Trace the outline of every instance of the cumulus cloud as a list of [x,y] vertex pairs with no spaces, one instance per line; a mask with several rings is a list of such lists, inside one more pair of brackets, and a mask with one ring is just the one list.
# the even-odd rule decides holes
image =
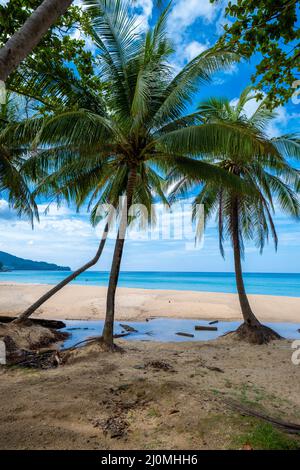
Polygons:
[[168,29],[173,37],[179,41],[184,35],[187,29],[195,23],[198,19],[202,19],[207,22],[212,22],[215,17],[217,11],[217,7],[208,0],[189,0],[188,2],[185,0],[177,0],[170,14],[168,22]]
[[149,26],[149,22],[151,18],[153,9],[153,0],[136,0],[134,4],[134,9],[137,16],[137,25],[141,27],[143,30]]
[[191,41],[185,48],[185,56],[188,61],[190,61],[210,47],[208,42],[204,44],[197,41]]

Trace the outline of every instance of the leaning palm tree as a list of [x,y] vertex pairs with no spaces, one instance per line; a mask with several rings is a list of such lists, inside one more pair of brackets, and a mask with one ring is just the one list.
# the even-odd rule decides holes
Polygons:
[[10,205],[16,211],[19,216],[23,215],[28,218],[33,225],[34,217],[38,218],[38,210],[32,194],[29,187],[28,181],[23,177],[21,169],[27,158],[27,147],[19,146],[12,142],[8,145],[4,136],[8,128],[21,120],[21,107],[17,96],[7,93],[4,104],[0,104],[0,194],[7,198]]
[[[118,160],[112,156],[105,158],[96,154],[86,153],[86,149],[76,152],[72,150],[72,161],[69,161],[66,150],[60,157],[60,167],[46,175],[40,180],[39,185],[36,189],[35,194],[45,196],[52,204],[55,200],[59,206],[63,200],[69,204],[74,203],[79,211],[85,204],[91,213],[90,219],[93,226],[105,220],[105,225],[96,254],[91,260],[72,273],[48,291],[23,312],[15,321],[15,323],[23,323],[42,305],[69,283],[98,262],[104,249],[109,233],[114,224],[118,222],[121,208],[120,197],[125,193],[128,176],[128,167],[119,165]],[[164,182],[160,175],[152,168],[141,165],[139,169],[139,182],[135,186],[132,198],[134,202],[141,204],[147,209],[148,218],[144,219],[144,212],[138,213],[131,221],[135,221],[138,216],[141,220],[141,224],[154,222],[150,217],[152,204],[159,198],[165,204],[169,204],[164,195],[162,187]],[[58,154],[48,149],[43,152],[38,152],[27,164],[25,170],[31,174],[41,170],[45,171],[44,159],[47,158],[47,167],[49,167],[50,160],[54,160],[52,165],[56,166]]]
[[[201,84],[209,83],[211,75],[232,62],[235,57],[229,53],[213,48],[199,55],[175,75],[169,59],[173,52],[166,35],[167,9],[162,13],[154,29],[142,34],[138,28],[135,16],[131,14],[131,2],[123,0],[92,0],[84,2],[92,17],[93,28],[91,32],[99,57],[99,72],[110,88],[105,100],[101,99],[100,105],[92,109],[85,106],[28,123],[15,129],[12,138],[23,139],[34,138],[35,145],[58,154],[58,167],[65,164],[65,154],[70,154],[70,165],[73,154],[82,150],[102,164],[103,176],[107,165],[113,165],[113,169],[122,171],[125,178],[122,194],[127,198],[120,215],[120,224],[114,251],[108,289],[103,340],[107,346],[112,347],[115,307],[115,295],[118,282],[128,220],[127,214],[132,202],[142,202],[141,192],[151,192],[157,177],[165,175],[175,168],[194,181],[212,181],[239,189],[239,179],[201,159],[199,155],[216,151],[225,147],[238,150],[248,144],[253,146],[257,155],[266,154],[268,144],[264,138],[254,140],[248,128],[220,123],[203,123],[199,113],[186,114],[195,94]],[[104,181],[98,174],[94,187],[91,191],[102,191]],[[79,173],[86,163],[78,158]],[[150,173],[146,184],[143,175],[151,170],[157,174]],[[76,184],[74,191],[80,193],[82,189]],[[47,167],[47,158],[43,162]]]
[[[281,210],[294,217],[300,217],[300,202],[294,190],[295,185],[299,184],[299,173],[288,164],[286,158],[300,156],[300,141],[293,136],[284,136],[276,138],[267,138],[265,134],[269,123],[275,117],[275,113],[268,110],[263,102],[250,117],[246,117],[245,106],[254,96],[250,86],[242,94],[237,104],[232,104],[226,99],[211,99],[201,104],[199,108],[199,112],[205,122],[214,123],[222,122],[229,125],[245,126],[252,133],[254,138],[264,138],[268,143],[268,152],[264,155],[257,155],[255,149],[245,141],[245,148],[235,152],[229,151],[225,148],[222,153],[215,155],[211,161],[220,168],[240,178],[241,182],[252,185],[255,190],[254,194],[242,194],[230,189],[209,182],[203,185],[193,204],[203,204],[207,220],[215,213],[219,231],[219,244],[221,253],[224,258],[224,250],[223,243],[225,238],[229,238],[233,247],[236,282],[240,305],[244,321],[237,331],[240,337],[259,344],[266,343],[272,339],[278,339],[279,335],[269,328],[261,324],[251,308],[244,284],[241,260],[244,254],[244,240],[253,240],[262,253],[266,241],[271,233],[277,250],[278,239],[273,218],[275,200],[278,204]],[[182,178],[173,190],[172,197],[189,189],[191,184]]]

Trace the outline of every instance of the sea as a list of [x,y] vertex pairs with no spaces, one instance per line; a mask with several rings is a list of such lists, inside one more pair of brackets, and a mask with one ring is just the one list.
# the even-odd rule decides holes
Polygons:
[[[145,272],[141,271],[137,272],[129,271],[131,272],[121,272],[118,286],[133,288],[191,291],[236,293],[235,278],[234,273],[210,272]],[[259,294],[277,296],[283,296],[300,297],[300,273],[245,273],[244,278],[247,291],[250,294]],[[71,273],[70,272],[58,271],[14,271],[10,272],[0,272],[0,283],[16,283],[49,284],[54,285]],[[78,277],[72,284],[96,286],[106,286],[108,281],[109,276],[109,272],[87,271]]]

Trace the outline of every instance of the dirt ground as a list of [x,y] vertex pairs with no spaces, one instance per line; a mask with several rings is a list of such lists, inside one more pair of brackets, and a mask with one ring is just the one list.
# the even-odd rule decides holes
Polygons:
[[67,364],[51,370],[34,370],[0,366],[0,449],[217,449],[240,448],[248,444],[245,436],[259,424],[254,418],[244,417],[231,409],[226,402],[231,399],[279,418],[300,423],[300,367],[291,363],[292,345],[287,341],[277,341],[267,346],[256,346],[245,344],[229,336],[214,341],[197,343],[167,343],[118,341],[124,350],[123,354],[102,352],[98,344],[91,345],[71,353]]

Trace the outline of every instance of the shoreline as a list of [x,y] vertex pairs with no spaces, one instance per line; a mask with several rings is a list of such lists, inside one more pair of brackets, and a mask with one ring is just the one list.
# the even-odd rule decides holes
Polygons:
[[[185,289],[174,289],[143,287],[132,287],[118,286],[116,290],[128,290],[147,291],[151,292],[155,291],[160,292],[170,292],[181,293],[206,294],[213,295],[217,294],[226,295],[238,295],[237,292],[233,292],[213,291]],[[57,285],[56,283],[30,282],[4,281],[0,281],[0,290],[2,286],[3,287],[21,286],[24,287],[29,286],[34,287],[38,286],[42,287],[44,286],[48,290]],[[248,293],[247,296],[250,297],[260,297],[281,298],[298,299],[300,304],[300,296],[285,295],[283,294],[279,295],[272,294]],[[106,289],[108,284],[100,285],[90,284],[87,282],[80,284],[72,282],[72,283],[66,285],[71,287],[80,288],[85,288]]]
[[[116,306],[116,321],[142,321],[150,317],[234,321],[241,320],[241,314],[237,294],[211,292],[147,289],[119,287],[117,291]],[[82,285],[68,285],[46,303],[35,313],[34,317],[67,320],[102,320],[105,314],[106,287]],[[260,320],[266,322],[279,322],[300,323],[300,297],[295,297],[249,294],[249,299],[254,311]],[[52,286],[47,284],[11,283],[0,283],[0,315],[18,315]]]

